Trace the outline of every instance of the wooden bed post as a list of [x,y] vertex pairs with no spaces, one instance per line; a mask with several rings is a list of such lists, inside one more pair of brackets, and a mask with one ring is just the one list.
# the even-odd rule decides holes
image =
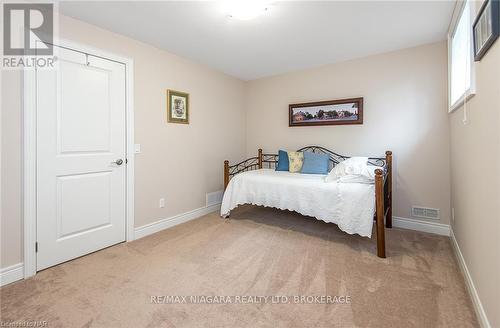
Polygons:
[[377,256],[382,258],[386,258],[385,251],[385,242],[384,211],[384,177],[383,172],[380,168],[375,171],[375,182],[376,204],[376,217],[377,239]]
[[262,159],[263,159],[262,153],[262,149],[258,149],[258,163],[259,169],[262,169],[263,167]]
[[392,151],[386,151],[386,160],[388,173],[387,176],[387,194],[388,192],[387,198],[387,202],[386,207],[387,205],[388,209],[386,217],[386,227],[388,228],[392,228]]
[[229,162],[230,161],[226,160],[224,162],[224,190],[226,189],[229,182]]

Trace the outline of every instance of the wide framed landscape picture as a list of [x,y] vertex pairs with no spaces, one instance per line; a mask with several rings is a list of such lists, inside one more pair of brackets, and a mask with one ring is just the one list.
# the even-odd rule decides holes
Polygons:
[[363,124],[363,97],[354,98],[334,100],[295,104],[289,104],[289,126],[307,126],[330,125]]

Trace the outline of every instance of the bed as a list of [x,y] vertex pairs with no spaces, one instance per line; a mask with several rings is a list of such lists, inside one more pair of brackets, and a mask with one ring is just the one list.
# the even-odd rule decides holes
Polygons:
[[[350,234],[358,234],[364,237],[371,237],[374,219],[376,224],[377,255],[382,258],[386,258],[385,243],[385,228],[392,228],[392,152],[387,151],[385,157],[369,158],[369,164],[379,167],[375,170],[375,180],[373,184],[360,183],[324,182],[325,175],[293,173],[280,171],[274,171],[278,161],[278,154],[264,154],[260,148],[257,157],[253,157],[233,165],[226,160],[224,164],[224,193],[221,209],[221,216],[228,218],[231,210],[242,204],[249,204],[277,208],[283,210],[289,210],[327,222],[337,224],[340,229]],[[297,150],[301,152],[309,152],[328,154],[331,168],[349,158],[319,146],[309,146]]]

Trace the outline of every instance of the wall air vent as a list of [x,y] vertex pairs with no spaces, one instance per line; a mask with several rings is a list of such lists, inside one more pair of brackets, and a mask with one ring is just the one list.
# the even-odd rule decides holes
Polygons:
[[221,203],[222,202],[223,194],[223,190],[209,193],[206,194],[206,206],[217,205]]
[[439,211],[438,209],[419,207],[412,207],[412,209],[411,213],[413,217],[431,219],[439,220]]

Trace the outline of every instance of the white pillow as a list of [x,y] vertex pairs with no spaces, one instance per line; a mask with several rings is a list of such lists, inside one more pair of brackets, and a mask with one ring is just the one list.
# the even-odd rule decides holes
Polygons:
[[375,170],[380,168],[380,167],[368,164],[368,157],[353,157],[343,161],[338,164],[333,168],[325,179],[326,182],[337,181],[335,182],[350,183],[373,183],[375,176]]
[[341,177],[346,175],[353,174],[360,174],[364,168],[367,164],[368,158],[366,157],[351,157],[339,163],[334,167],[332,169],[325,180],[329,181],[336,180]]
[[352,174],[343,176],[337,179],[338,182],[345,183],[360,183],[373,184],[375,179],[375,170],[380,169],[380,167],[378,166],[371,165],[367,165],[363,171],[359,174]]

